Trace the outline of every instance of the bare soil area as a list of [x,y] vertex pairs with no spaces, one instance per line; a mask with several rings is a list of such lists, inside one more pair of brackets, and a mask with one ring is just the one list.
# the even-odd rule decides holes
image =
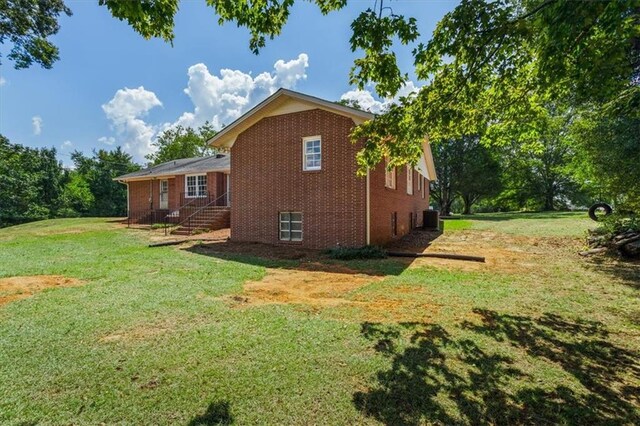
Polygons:
[[34,276],[23,276],[4,278],[0,278],[0,305],[2,305],[17,300],[26,298],[46,289],[50,288],[79,286],[85,284],[80,280],[57,275],[38,275]]
[[333,316],[339,319],[356,318],[360,320],[383,322],[388,321],[412,321],[421,320],[426,321],[438,311],[439,305],[432,303],[424,303],[424,298],[406,297],[407,293],[415,293],[416,290],[398,287],[389,288],[388,296],[371,299],[363,294],[353,293],[359,289],[383,280],[385,277],[364,274],[353,271],[331,272],[284,269],[267,269],[267,275],[262,280],[245,283],[242,294],[225,296],[216,299],[225,301],[234,307],[241,308],[274,304],[287,304],[294,305],[304,311],[316,312],[332,310]]
[[[235,253],[266,258],[303,260],[298,266],[285,268],[269,268],[263,280],[246,283],[241,294],[227,296],[220,298],[238,308],[269,304],[292,304],[302,309],[311,311],[330,310],[340,317],[355,317],[360,320],[381,321],[391,318],[395,321],[430,321],[442,306],[427,293],[416,295],[417,288],[410,289],[411,294],[402,294],[408,291],[390,283],[383,296],[372,298],[357,290],[382,280],[384,276],[374,273],[351,270],[345,265],[325,263],[326,258],[320,252],[259,244],[237,243],[227,241],[204,244],[193,248],[205,254],[214,253]],[[565,263],[568,257],[580,258],[576,254],[581,242],[573,237],[540,237],[503,234],[487,231],[469,230],[444,234],[422,231],[416,231],[390,246],[388,250],[421,253],[454,253],[486,257],[485,263],[433,258],[397,259],[409,268],[428,266],[456,271],[474,271],[513,275],[534,274],[538,276],[552,272],[552,265]],[[350,315],[339,315],[344,311]]]
[[559,256],[569,256],[578,258],[576,253],[580,246],[580,241],[571,237],[543,237],[525,236],[497,233],[488,231],[465,230],[442,234],[425,231],[416,231],[390,246],[388,250],[421,253],[451,253],[485,257],[485,263],[433,258],[419,258],[414,261],[411,267],[428,265],[455,270],[476,271],[485,271],[512,274],[527,273],[549,262],[555,262]]

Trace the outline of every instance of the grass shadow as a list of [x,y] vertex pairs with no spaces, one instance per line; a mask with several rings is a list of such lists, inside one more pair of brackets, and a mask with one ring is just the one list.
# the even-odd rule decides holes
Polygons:
[[188,252],[220,259],[269,268],[277,268],[297,270],[352,274],[364,273],[377,276],[399,275],[411,264],[411,260],[390,258],[382,259],[356,260],[342,261],[330,258],[320,250],[315,250],[284,246],[275,246],[257,243],[238,243],[230,241],[218,241],[214,242],[205,242],[184,248]]
[[224,425],[228,425],[233,424],[234,420],[230,408],[229,402],[225,401],[214,401],[209,405],[204,413],[195,417],[189,421],[188,426],[201,426]]
[[[353,394],[353,405],[364,414],[388,425],[449,424],[637,424],[640,419],[637,382],[639,378],[638,353],[616,346],[607,340],[608,334],[601,323],[586,321],[569,321],[556,315],[548,314],[538,318],[500,314],[486,310],[474,310],[480,319],[479,323],[463,322],[460,326],[464,336],[472,334],[472,338],[455,337],[451,331],[435,324],[407,323],[392,325],[362,323],[361,334],[372,343],[373,349],[390,360],[390,366],[376,374],[374,387]],[[527,362],[542,361],[562,370],[572,380],[563,380],[561,384],[547,383],[522,371],[512,356],[525,357]],[[479,345],[487,339],[494,342],[489,345]],[[516,350],[505,351],[504,344]]]
[[615,260],[607,256],[595,256],[585,261],[586,268],[603,273],[620,282],[635,289],[640,289],[640,261],[623,260]]

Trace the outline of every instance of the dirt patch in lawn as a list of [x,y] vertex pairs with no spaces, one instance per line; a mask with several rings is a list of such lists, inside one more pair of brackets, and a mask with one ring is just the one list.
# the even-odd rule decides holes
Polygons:
[[[224,296],[217,299],[225,301],[237,308],[275,304],[286,304],[293,305],[302,310],[312,312],[329,311],[333,317],[372,321],[402,321],[425,320],[439,310],[439,306],[433,304],[419,303],[415,299],[403,296],[402,291],[399,298],[387,297],[378,297],[370,301],[363,295],[352,292],[381,280],[385,277],[363,274],[344,268],[336,268],[336,272],[313,271],[312,266],[303,270],[279,269],[268,269],[264,279],[245,283],[242,294]],[[395,294],[395,289],[388,289],[390,297]]]
[[571,237],[539,237],[504,234],[486,231],[467,230],[439,234],[417,231],[403,238],[392,246],[389,250],[423,253],[452,253],[485,257],[484,263],[432,258],[418,258],[412,263],[411,267],[430,265],[455,270],[496,272],[510,274],[518,274],[536,272],[540,272],[564,257],[576,257],[580,246],[580,241]]
[[29,297],[40,291],[50,288],[82,286],[84,282],[80,280],[57,275],[37,275],[35,276],[23,276],[4,278],[0,278],[0,305]]
[[171,332],[176,331],[178,327],[178,320],[171,318],[158,321],[154,321],[138,324],[132,327],[114,332],[103,336],[97,340],[103,343],[126,341],[133,341],[150,339]]

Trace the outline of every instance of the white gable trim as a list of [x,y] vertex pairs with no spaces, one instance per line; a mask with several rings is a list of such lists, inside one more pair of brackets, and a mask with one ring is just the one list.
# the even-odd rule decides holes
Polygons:
[[374,114],[370,113],[304,94],[285,89],[279,89],[278,91],[257,105],[235,121],[223,129],[208,141],[209,144],[218,148],[230,148],[235,142],[238,135],[265,117],[309,110],[314,109],[321,109],[351,118],[357,126],[373,118]]

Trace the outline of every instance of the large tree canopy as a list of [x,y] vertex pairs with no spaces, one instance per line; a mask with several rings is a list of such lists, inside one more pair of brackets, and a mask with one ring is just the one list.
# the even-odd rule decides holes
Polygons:
[[154,165],[178,159],[196,157],[202,157],[214,154],[215,150],[206,142],[217,133],[210,123],[207,122],[196,130],[190,127],[177,126],[177,127],[168,129],[161,133],[153,144],[158,150],[145,157]]
[[[510,145],[534,145],[547,136],[538,119],[549,104],[560,105],[602,120],[603,124],[584,127],[578,134],[593,142],[595,134],[615,132],[633,152],[640,147],[638,136],[619,133],[625,129],[635,129],[640,118],[640,0],[567,1],[563,0],[464,0],[440,20],[432,36],[420,34],[415,18],[396,14],[389,0],[377,0],[351,23],[350,48],[357,54],[348,81],[361,89],[372,85],[379,96],[395,96],[409,79],[409,70],[417,77],[420,89],[354,131],[353,140],[365,140],[365,146],[358,156],[361,174],[389,157],[389,167],[418,162],[425,134],[434,144],[447,140],[460,140],[469,135],[479,135],[484,144]],[[57,31],[57,16],[71,13],[61,0],[0,0],[0,42],[10,41],[15,46],[10,57],[20,67],[26,67],[35,61],[48,68],[57,57],[57,50],[46,38]],[[249,30],[248,47],[256,54],[272,39],[280,34],[289,17],[296,0],[204,0],[217,14],[219,24],[230,22]],[[174,18],[179,6],[178,0],[97,0],[115,17],[125,21],[145,38],[158,37],[170,43],[174,38]],[[323,14],[345,8],[347,0],[306,0],[316,5]],[[397,60],[397,51],[409,48],[415,60],[410,69],[401,69]],[[630,180],[620,173],[610,188],[621,190],[630,185]],[[594,161],[598,155],[590,154],[582,157]],[[622,161],[621,156],[607,156],[613,161]],[[624,168],[611,164],[613,173]],[[430,7],[425,1],[416,7]]]

